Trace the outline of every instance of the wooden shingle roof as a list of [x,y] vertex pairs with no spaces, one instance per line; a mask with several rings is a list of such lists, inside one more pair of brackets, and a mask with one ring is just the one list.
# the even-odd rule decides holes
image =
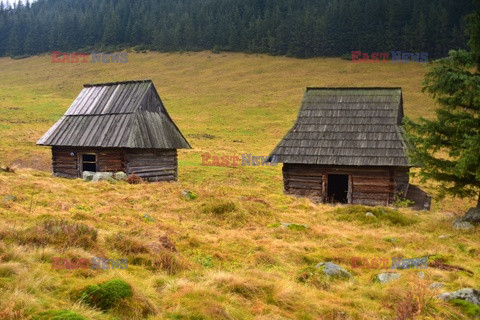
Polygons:
[[402,93],[401,88],[307,88],[303,98],[302,105],[295,124],[271,153],[268,159],[275,162],[305,164],[336,165],[367,166],[409,166],[407,154],[407,146],[402,127],[403,109]]
[[97,84],[87,84],[63,116],[36,144],[40,145],[57,146],[97,147],[136,148],[167,149],[192,148],[168,114],[153,84],[149,79],[142,81],[133,81]]

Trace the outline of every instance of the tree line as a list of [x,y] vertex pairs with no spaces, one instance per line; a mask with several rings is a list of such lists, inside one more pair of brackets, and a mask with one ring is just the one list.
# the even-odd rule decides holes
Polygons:
[[466,39],[463,17],[474,10],[470,0],[232,0],[41,0],[31,3],[27,1],[13,7],[0,3],[0,56],[15,56],[30,55],[59,50],[66,52],[78,50],[116,50],[127,47],[135,47],[165,52],[209,50],[261,53],[299,57],[328,56],[340,56],[355,50],[366,52],[387,52],[391,51],[416,52],[427,52],[430,57],[446,56],[449,50],[466,48]]

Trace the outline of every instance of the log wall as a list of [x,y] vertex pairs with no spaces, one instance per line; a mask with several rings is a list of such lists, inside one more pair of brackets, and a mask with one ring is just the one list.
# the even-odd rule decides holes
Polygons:
[[327,202],[328,178],[328,174],[336,174],[349,175],[349,180],[350,186],[349,203],[355,204],[372,205],[391,205],[394,201],[395,193],[408,187],[408,168],[384,167],[360,167],[338,166],[303,165],[301,164],[284,164],[283,169],[284,189],[286,193],[294,195],[309,197],[316,201]]
[[168,181],[177,180],[177,152],[175,149],[171,150],[143,150],[133,149],[126,152],[126,170],[127,174],[135,173],[143,179],[149,181]]
[[76,178],[81,177],[81,154],[86,153],[95,153],[97,157],[97,171],[104,172],[114,172],[123,171],[130,175],[134,173],[141,177],[147,181],[168,181],[177,179],[177,153],[176,149],[170,150],[126,149],[114,148],[102,148],[52,147],[52,168],[55,176],[70,178]]

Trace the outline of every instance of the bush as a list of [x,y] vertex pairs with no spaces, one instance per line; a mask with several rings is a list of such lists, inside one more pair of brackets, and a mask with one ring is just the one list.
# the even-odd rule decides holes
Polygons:
[[133,292],[131,286],[123,280],[115,279],[101,284],[95,285],[90,285],[81,291],[80,296],[80,300],[90,306],[105,311],[113,307],[121,300],[132,296]]
[[143,181],[142,178],[134,173],[130,175],[126,180],[127,183],[132,184],[139,184]]
[[[384,207],[369,207],[358,205],[350,205],[337,208],[333,211],[337,220],[346,221],[357,221],[363,224],[376,224],[378,225],[384,223],[391,225],[408,226],[413,224],[417,222],[416,218],[407,216],[396,210]],[[366,216],[366,212],[370,212],[374,214],[376,218]]]
[[33,320],[87,320],[87,318],[72,311],[68,310],[50,310],[43,312],[33,316]]

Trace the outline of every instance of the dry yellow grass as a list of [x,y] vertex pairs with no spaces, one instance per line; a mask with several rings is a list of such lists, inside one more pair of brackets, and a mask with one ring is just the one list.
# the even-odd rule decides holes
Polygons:
[[[407,293],[437,281],[445,282],[448,290],[479,286],[479,231],[459,232],[451,228],[452,220],[473,202],[447,198],[434,204],[432,212],[420,213],[400,209],[400,215],[415,218],[416,222],[410,226],[340,221],[331,207],[283,195],[281,167],[247,167],[225,168],[201,166],[201,154],[236,155],[243,153],[266,156],[294,122],[305,86],[402,86],[406,115],[413,117],[432,114],[434,102],[420,92],[425,66],[416,64],[355,64],[339,59],[297,59],[240,54],[216,54],[202,52],[179,54],[130,54],[128,64],[110,65],[81,64],[73,65],[51,64],[48,55],[16,61],[6,58],[0,59],[0,162],[19,166],[16,174],[0,172],[0,196],[15,195],[18,201],[0,201],[0,319],[21,319],[48,309],[70,309],[90,319],[129,319],[152,306],[149,319],[389,319],[395,317],[394,307],[407,298]],[[179,181],[174,183],[130,185],[123,183],[91,183],[50,177],[49,171],[50,149],[35,146],[35,142],[63,113],[81,89],[82,83],[151,78],[172,117],[194,148],[179,153]],[[389,258],[399,256],[409,258],[431,255],[470,270],[475,274],[428,268],[423,279],[419,279],[415,270],[404,270],[401,280],[384,285],[371,283],[378,270],[351,269],[350,257]],[[135,298],[118,309],[105,313],[78,303],[73,294],[87,285],[115,278],[123,278],[134,287]],[[25,231],[40,225],[44,219],[56,219],[91,227],[99,233],[94,245],[78,246],[61,245],[45,234],[32,235]],[[51,257],[81,258],[93,256],[130,259],[128,270],[51,270]],[[314,277],[304,283],[298,279],[321,261],[333,261],[352,272],[354,280],[332,280]],[[466,318],[450,305],[426,299],[418,319]],[[309,225],[306,230],[292,230],[274,226],[280,222],[292,222]],[[177,252],[167,249],[159,239],[166,236],[173,241]],[[186,201],[181,190],[191,190],[199,196],[196,200]],[[32,245],[38,238],[46,239],[43,246]],[[154,218],[154,223],[144,220],[144,213]],[[427,290],[423,299],[436,294]],[[451,235],[446,239],[439,239],[439,235]]]

